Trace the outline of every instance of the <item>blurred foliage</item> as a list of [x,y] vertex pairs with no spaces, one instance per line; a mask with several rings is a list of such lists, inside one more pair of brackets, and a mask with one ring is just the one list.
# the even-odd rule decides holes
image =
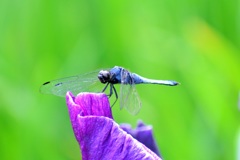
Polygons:
[[143,106],[138,116],[132,116],[124,110],[120,111],[118,105],[113,107],[115,120],[119,123],[125,122],[136,126],[137,119],[142,119],[145,123],[153,125],[156,138],[162,154],[165,159],[178,160],[225,160],[236,159],[240,148],[239,139],[239,111],[237,107],[238,95],[240,85],[239,64],[240,28],[240,14],[239,1],[193,0],[174,1],[170,0],[131,1],[98,1],[76,0],[65,1],[45,0],[15,0],[11,1],[1,0],[0,5],[0,106],[0,159],[14,160],[29,159],[81,159],[80,151],[72,131],[64,98],[43,95],[38,92],[40,85],[46,81],[91,71],[100,68],[108,68],[117,65],[122,66],[145,77],[160,79],[171,79],[181,82],[181,86],[173,87],[150,85],[141,85],[137,87]]

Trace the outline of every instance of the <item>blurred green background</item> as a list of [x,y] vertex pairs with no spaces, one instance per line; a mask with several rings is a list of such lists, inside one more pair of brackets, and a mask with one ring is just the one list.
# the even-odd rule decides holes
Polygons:
[[65,99],[49,95],[43,95],[39,93],[39,88],[43,82],[50,80],[87,72],[100,68],[108,68],[117,65],[122,66],[145,77],[160,79],[171,79],[181,82],[180,86],[174,87],[150,85],[140,85],[136,86],[143,104],[140,113],[136,116],[132,116],[125,110],[119,110],[119,104],[113,107],[115,120],[119,123],[130,123],[135,127],[138,119],[142,119],[146,123],[153,126],[156,139],[164,159],[179,160],[226,160],[239,159],[240,146],[237,142],[240,134],[239,124],[238,94],[240,86],[240,54],[240,1],[232,0],[228,1],[220,0],[183,0],[179,1],[165,0],[136,1],[132,0],[125,1],[63,0],[15,0],[11,1],[1,0],[0,5],[0,128],[0,159],[9,160],[44,159],[67,159],[74,160],[81,159],[80,150],[73,134],[66,105]]

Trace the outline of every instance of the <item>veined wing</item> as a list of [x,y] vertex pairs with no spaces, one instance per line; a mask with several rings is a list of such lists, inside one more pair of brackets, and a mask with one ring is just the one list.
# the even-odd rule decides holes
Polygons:
[[43,84],[40,88],[40,92],[46,94],[52,94],[58,96],[65,96],[66,94],[66,92],[70,91],[75,95],[81,92],[101,92],[101,86],[103,89],[103,86],[101,82],[99,81],[97,76],[98,76],[99,71],[100,70],[88,73],[75,76],[69,77],[64,78],[50,81]]
[[131,72],[130,74],[127,70],[123,69],[121,73],[121,78],[120,95],[120,108],[126,108],[130,114],[136,115],[139,111],[141,108],[141,102],[136,90],[134,82],[131,76]]

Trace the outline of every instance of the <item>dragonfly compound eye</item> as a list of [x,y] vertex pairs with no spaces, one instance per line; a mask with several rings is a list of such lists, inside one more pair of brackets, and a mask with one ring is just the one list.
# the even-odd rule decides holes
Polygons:
[[107,71],[101,70],[98,75],[98,79],[99,79],[101,83],[105,83],[109,82],[110,78],[110,74],[109,71]]

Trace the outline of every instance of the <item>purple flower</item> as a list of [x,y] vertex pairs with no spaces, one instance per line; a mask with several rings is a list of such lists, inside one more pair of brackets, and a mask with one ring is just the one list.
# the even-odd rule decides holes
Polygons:
[[70,118],[75,136],[80,146],[83,160],[91,160],[104,159],[108,160],[113,159],[135,160],[152,159],[160,159],[158,156],[144,145],[135,139],[129,134],[121,129],[121,128],[118,124],[114,122],[112,115],[111,109],[109,103],[108,98],[105,94],[101,93],[98,94],[94,93],[82,93],[74,97],[69,91],[66,96],[66,97]]
[[155,140],[153,136],[152,126],[149,125],[145,125],[142,121],[138,121],[138,123],[136,129],[132,129],[131,125],[127,124],[120,124],[120,127],[129,134],[133,136],[132,137],[136,139],[143,144],[160,157],[161,157],[160,153]]

